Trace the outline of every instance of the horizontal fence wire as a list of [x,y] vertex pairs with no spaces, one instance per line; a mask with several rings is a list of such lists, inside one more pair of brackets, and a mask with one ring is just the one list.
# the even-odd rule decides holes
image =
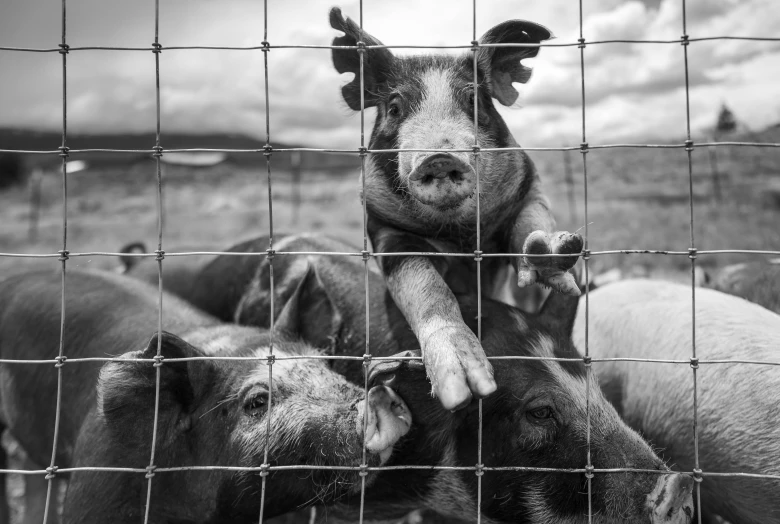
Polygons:
[[[352,471],[361,473],[360,519],[362,523],[366,489],[365,474],[371,472],[406,470],[415,471],[474,471],[478,478],[477,523],[481,518],[481,476],[484,471],[549,472],[586,475],[589,501],[588,519],[593,515],[590,505],[592,475],[623,473],[683,474],[694,477],[699,505],[701,478],[722,477],[780,480],[780,475],[753,473],[701,471],[699,463],[697,373],[698,365],[755,365],[780,366],[780,361],[733,359],[700,360],[696,355],[695,310],[695,270],[697,256],[735,254],[780,256],[780,250],[746,250],[740,249],[698,250],[694,243],[693,150],[699,147],[740,147],[779,148],[780,142],[719,141],[695,143],[691,140],[688,45],[695,42],[734,40],[738,41],[779,42],[777,37],[719,36],[692,38],[687,35],[685,0],[682,4],[683,37],[676,39],[661,40],[641,39],[621,39],[586,41],[583,35],[582,0],[579,4],[580,36],[577,42],[526,44],[483,44],[476,42],[476,0],[473,4],[474,24],[474,42],[468,45],[367,45],[349,46],[315,45],[273,45],[268,42],[267,0],[264,4],[264,40],[262,46],[162,46],[159,42],[159,0],[155,0],[155,40],[151,47],[69,46],[66,42],[66,0],[62,0],[62,43],[55,48],[0,47],[0,51],[62,54],[63,89],[62,146],[54,150],[22,150],[0,149],[0,153],[59,155],[61,159],[63,194],[63,232],[62,251],[41,254],[0,253],[0,257],[29,258],[56,258],[61,262],[62,290],[61,330],[58,356],[54,359],[28,360],[0,359],[0,364],[35,364],[55,365],[58,374],[54,439],[50,467],[42,470],[0,469],[0,474],[46,475],[48,480],[46,512],[51,508],[52,482],[56,474],[88,471],[144,474],[148,478],[144,521],[149,521],[153,475],[176,472],[219,471],[252,472],[263,475],[259,520],[263,522],[267,474],[274,471]],[[421,361],[421,357],[379,357],[370,355],[369,336],[370,314],[369,309],[368,264],[369,258],[390,256],[475,257],[477,265],[477,286],[481,287],[481,257],[583,257],[587,280],[590,256],[616,254],[688,256],[691,260],[692,298],[692,355],[690,359],[615,358],[592,358],[588,346],[588,290],[585,294],[586,333],[584,358],[565,358],[510,355],[486,357],[490,360],[584,362],[590,375],[592,363],[619,362],[690,365],[693,373],[694,472],[684,472],[621,468],[599,469],[590,464],[590,390],[587,395],[588,406],[586,467],[577,469],[510,466],[486,466],[482,464],[482,400],[479,401],[478,464],[473,466],[422,465],[370,466],[366,464],[365,427],[362,464],[354,466],[271,465],[269,453],[270,422],[273,403],[269,396],[264,463],[255,467],[219,466],[155,467],[155,458],[160,391],[160,364],[172,362],[212,361],[264,362],[268,365],[269,393],[273,388],[273,363],[285,360],[329,360],[362,361],[366,367],[371,361]],[[585,250],[578,254],[529,255],[521,253],[481,253],[480,240],[479,189],[477,193],[477,240],[475,253],[438,253],[429,252],[375,253],[368,250],[367,209],[363,201],[363,252],[299,252],[274,250],[271,156],[275,153],[308,152],[357,154],[361,159],[361,174],[365,173],[365,156],[373,153],[438,152],[442,149],[373,149],[365,147],[363,55],[369,49],[460,49],[473,51],[476,84],[476,51],[482,47],[507,48],[576,47],[580,49],[582,84],[582,143],[576,146],[483,148],[476,144],[470,149],[445,150],[474,154],[525,151],[581,151],[583,160],[585,219]],[[75,257],[120,257],[155,258],[158,264],[158,332],[163,330],[163,258],[170,256],[266,256],[270,263],[271,312],[274,298],[273,257],[296,255],[339,256],[362,257],[365,264],[366,318],[365,356],[297,355],[274,355],[273,318],[271,314],[271,340],[268,354],[249,357],[214,357],[162,358],[160,337],[155,359],[106,357],[67,358],[64,345],[66,281],[66,261]],[[263,154],[266,162],[269,215],[269,249],[265,252],[188,251],[184,252],[163,252],[163,205],[161,159],[165,153],[186,153],[211,152]],[[193,148],[163,149],[161,140],[159,52],[175,50],[263,51],[264,55],[266,127],[266,145],[255,149]],[[690,246],[684,250],[624,249],[593,251],[588,250],[588,191],[586,155],[589,151],[615,148],[683,149],[687,153],[690,195]],[[682,44],[685,57],[686,139],[683,143],[656,144],[624,143],[589,145],[586,140],[584,49],[588,46],[603,44]],[[142,468],[84,467],[56,468],[57,438],[60,422],[63,366],[85,362],[157,363],[155,406],[149,466]],[[360,118],[360,147],[356,149],[293,147],[276,148],[271,145],[269,102],[268,52],[274,49],[349,49],[358,51],[360,62],[361,103]],[[71,252],[67,251],[67,165],[69,154],[126,153],[153,155],[156,161],[157,181],[158,249],[155,253]],[[66,57],[69,52],[102,51],[152,51],[156,56],[156,145],[149,149],[67,148],[67,122]],[[363,5],[360,1],[360,27],[363,28]],[[478,314],[478,335],[481,341],[481,314]],[[364,394],[368,397],[368,378],[364,382]],[[477,109],[475,100],[474,125],[477,130]],[[478,293],[478,308],[481,312],[481,293]],[[697,514],[701,523],[701,506]]]

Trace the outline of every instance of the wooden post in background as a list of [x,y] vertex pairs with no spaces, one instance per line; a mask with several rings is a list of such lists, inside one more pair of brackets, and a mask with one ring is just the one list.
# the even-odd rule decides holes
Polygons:
[[43,177],[43,169],[38,166],[33,168],[30,179],[30,205],[28,231],[28,242],[32,244],[37,241],[38,227],[41,203],[41,188]]
[[301,151],[293,151],[291,154],[291,165],[292,187],[292,224],[296,226],[299,222],[301,199],[301,163]]
[[577,222],[576,201],[574,193],[574,185],[572,168],[571,164],[570,153],[567,149],[563,151],[564,172],[566,189],[569,206],[569,212],[571,224],[576,224]]

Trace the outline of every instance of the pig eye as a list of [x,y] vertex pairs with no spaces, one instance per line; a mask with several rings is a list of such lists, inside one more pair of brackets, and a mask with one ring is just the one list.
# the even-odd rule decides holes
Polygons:
[[553,410],[548,407],[542,407],[534,409],[528,411],[528,414],[532,419],[541,420],[549,419],[553,417]]
[[393,99],[388,105],[387,112],[388,116],[395,118],[401,116],[402,110],[401,106],[397,99]]
[[475,101],[474,94],[473,92],[470,92],[468,96],[468,100],[469,106],[473,108],[474,106]]
[[244,410],[246,414],[252,417],[257,417],[263,414],[266,408],[268,397],[268,392],[262,392],[257,394],[256,394],[249,398],[244,405]]

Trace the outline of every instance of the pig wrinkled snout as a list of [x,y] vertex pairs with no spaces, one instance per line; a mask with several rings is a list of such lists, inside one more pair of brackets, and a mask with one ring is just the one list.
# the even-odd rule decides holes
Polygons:
[[659,478],[652,492],[648,495],[646,506],[652,524],[688,524],[692,521],[693,513],[693,504],[692,495],[694,480],[686,475],[675,474],[671,475],[664,475]]
[[[398,440],[408,432],[411,426],[412,419],[411,414],[403,400],[391,389],[385,386],[375,386],[369,391],[367,402],[362,402],[358,408],[361,415],[357,421],[358,435],[362,434],[364,421],[363,416],[367,418],[365,422],[365,435],[366,449],[370,452],[379,454],[381,463],[385,463],[392,453],[392,448]],[[364,409],[367,403],[368,408]]]
[[414,167],[409,176],[409,188],[411,193],[416,199],[425,204],[441,208],[452,208],[473,194],[476,184],[474,171],[469,163],[452,154],[444,153],[435,153],[426,157]]

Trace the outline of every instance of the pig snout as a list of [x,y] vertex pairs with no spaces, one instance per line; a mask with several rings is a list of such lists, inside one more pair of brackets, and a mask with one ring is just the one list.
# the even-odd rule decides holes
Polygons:
[[375,386],[369,392],[367,400],[360,403],[358,407],[359,415],[356,421],[358,434],[363,435],[364,421],[365,416],[365,439],[367,451],[378,454],[382,465],[388,460],[392,452],[393,445],[410,430],[412,420],[411,413],[402,399],[391,389],[385,386]]
[[647,497],[646,507],[652,524],[687,524],[691,522],[693,514],[693,504],[692,495],[694,480],[686,475],[675,474],[671,475],[664,475],[659,478],[653,490]]
[[455,207],[467,198],[473,195],[476,185],[476,176],[473,168],[468,162],[452,154],[446,153],[434,153],[423,157],[413,167],[409,177],[409,190],[413,197],[424,204],[439,208],[446,209]]

